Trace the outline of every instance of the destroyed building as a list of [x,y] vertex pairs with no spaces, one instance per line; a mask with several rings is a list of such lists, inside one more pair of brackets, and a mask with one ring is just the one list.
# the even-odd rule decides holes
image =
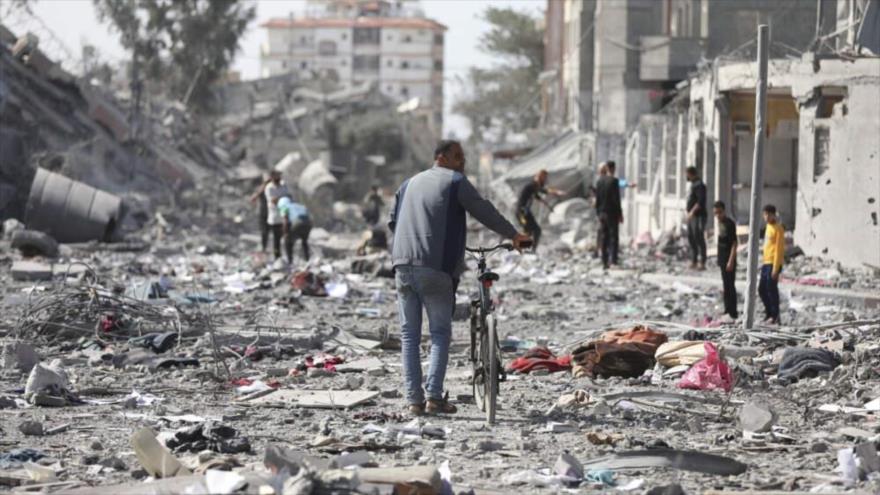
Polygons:
[[328,78],[350,88],[366,82],[376,83],[382,94],[397,102],[416,101],[414,115],[423,120],[434,138],[440,138],[443,125],[443,58],[445,26],[426,17],[416,1],[355,1],[343,0],[321,1],[309,0],[305,15],[272,19],[261,26],[266,29],[267,39],[260,52],[263,76],[295,73],[314,78]]
[[[695,165],[709,186],[710,201],[724,200],[740,223],[747,221],[756,77],[754,27],[760,22],[771,26],[769,115],[771,120],[766,159],[765,201],[778,205],[788,229],[795,231],[793,241],[809,255],[824,257],[854,266],[879,263],[880,235],[876,220],[880,156],[877,151],[877,64],[880,2],[873,0],[832,0],[777,2],[716,2],[704,0],[659,1],[548,1],[545,20],[550,27],[545,33],[545,72],[541,75],[543,126],[562,135],[568,132],[583,132],[586,144],[580,159],[586,177],[604,160],[616,160],[618,175],[637,187],[624,196],[625,234],[632,239],[657,239],[664,233],[679,232],[688,188],[684,168]],[[843,231],[856,236],[862,249],[851,249]],[[840,126],[866,129],[865,133],[851,134]],[[558,162],[538,159],[548,169]]]
[[[51,60],[40,50],[38,38],[29,32],[19,36],[0,24],[0,197],[0,219],[14,218],[33,223],[58,236],[58,241],[108,240],[115,237],[117,228],[129,221],[136,228],[147,219],[153,199],[165,201],[182,190],[193,186],[210,172],[222,175],[230,157],[214,143],[208,132],[189,120],[185,109],[173,102],[156,102],[151,112],[132,116],[115,97],[102,88],[76,77]],[[79,221],[94,227],[84,230],[75,227]],[[124,200],[124,207],[120,206],[117,196]]]

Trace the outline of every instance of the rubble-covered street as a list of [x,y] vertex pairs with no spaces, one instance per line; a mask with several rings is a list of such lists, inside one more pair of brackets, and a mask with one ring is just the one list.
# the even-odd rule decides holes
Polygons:
[[[592,493],[647,495],[880,495],[880,14],[880,0],[737,2],[721,0],[180,0],[15,0],[0,7],[0,493],[172,495],[460,495]],[[483,265],[469,248],[497,246]],[[72,33],[81,38],[81,55],[64,46]],[[498,374],[497,412],[488,404]]]
[[[448,380],[450,395],[461,408],[457,416],[410,418],[402,398],[396,300],[392,279],[352,270],[356,256],[338,254],[357,244],[354,235],[315,233],[318,256],[308,265],[327,297],[310,296],[311,288],[293,289],[286,269],[276,271],[246,229],[221,221],[242,212],[233,207],[200,220],[180,215],[176,224],[154,225],[134,242],[119,245],[63,244],[58,259],[30,258],[32,263],[50,264],[53,275],[42,280],[16,280],[10,267],[23,260],[4,240],[3,276],[3,480],[7,488],[34,480],[57,489],[85,488],[82,493],[143,493],[138,480],[163,473],[149,470],[158,452],[134,435],[155,434],[188,473],[233,467],[252,482],[248,490],[257,494],[259,484],[287,483],[288,493],[313,493],[305,486],[339,488],[353,482],[351,465],[369,466],[359,481],[395,479],[429,484],[450,483],[455,491],[555,493],[581,477],[586,488],[635,492],[678,483],[688,494],[719,490],[840,490],[857,485],[865,494],[878,490],[877,480],[857,481],[871,466],[841,453],[852,447],[870,460],[878,433],[880,387],[878,281],[872,272],[841,270],[814,260],[799,259],[789,277],[820,280],[845,292],[874,295],[859,304],[813,294],[814,285],[785,285],[787,326],[746,331],[712,319],[719,311],[718,289],[688,283],[679,259],[646,249],[625,250],[622,267],[604,272],[597,259],[556,242],[541,249],[541,256],[506,254],[492,262],[502,277],[496,292],[505,365],[539,345],[554,353],[552,361],[539,360],[502,382],[498,423],[490,428],[473,402],[466,321],[456,320]],[[627,376],[575,376],[563,357],[609,330],[629,330],[639,324],[663,335],[667,343],[694,342],[666,360],[650,356]],[[688,391],[676,387],[685,369],[703,357],[702,341],[713,343],[734,372],[733,390]],[[219,487],[238,480],[190,475],[171,479],[168,490],[219,493]],[[835,356],[830,363],[785,364],[795,349]],[[475,288],[466,275],[456,298],[463,307]],[[289,467],[294,478],[274,477],[266,470],[276,465]],[[473,232],[472,243],[492,238]],[[666,282],[651,277],[672,273]]]

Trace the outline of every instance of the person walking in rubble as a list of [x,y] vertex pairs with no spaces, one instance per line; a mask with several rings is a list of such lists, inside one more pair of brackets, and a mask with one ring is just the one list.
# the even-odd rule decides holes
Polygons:
[[[515,227],[502,216],[491,202],[482,198],[464,174],[465,158],[461,145],[457,141],[443,140],[435,148],[433,167],[417,174],[404,182],[397,191],[390,213],[389,227],[393,235],[392,258],[398,296],[405,392],[411,414],[456,413],[456,407],[448,402],[448,394],[444,395],[444,382],[448,362],[457,280],[463,268],[467,214],[471,215],[495,233],[512,240],[514,247],[521,249],[530,239],[526,234],[518,233]],[[431,339],[430,361],[426,383],[427,403],[423,389],[420,350],[423,306],[426,312]]]
[[282,218],[283,224],[283,232],[285,240],[285,252],[288,263],[292,265],[293,261],[293,247],[297,240],[301,242],[304,259],[308,261],[310,257],[310,251],[308,240],[312,227],[312,222],[309,215],[308,209],[302,204],[293,202],[289,196],[285,196],[278,200],[277,207]]
[[379,222],[381,211],[385,204],[379,192],[379,188],[377,185],[373,185],[369,193],[364,198],[362,202],[362,215],[367,224],[372,227]]
[[267,222],[272,233],[273,239],[273,252],[276,260],[281,259],[281,242],[283,235],[283,218],[279,210],[278,203],[281,198],[290,195],[289,191],[286,184],[282,179],[281,172],[274,170],[270,174],[270,178],[268,183],[265,187],[264,192],[268,207]]
[[[621,203],[620,182],[615,176],[616,163],[612,161],[606,161],[600,167],[600,176],[595,187],[596,212],[599,221],[598,232],[598,241],[603,267],[608,270],[610,264],[619,265],[619,225],[624,222]],[[603,167],[606,173],[602,175]]]
[[780,324],[780,302],[778,288],[779,277],[784,263],[785,244],[784,227],[778,220],[776,207],[770,203],[763,207],[763,217],[766,223],[762,262],[758,291],[765,308],[765,323]]
[[716,201],[713,206],[713,213],[718,222],[717,251],[717,263],[720,268],[723,285],[724,313],[734,320],[738,319],[737,302],[737,294],[735,286],[736,270],[737,241],[736,224],[726,213],[725,203],[721,201]]
[[552,207],[543,198],[547,195],[561,196],[564,194],[557,189],[546,187],[546,183],[548,178],[548,172],[545,170],[540,170],[522,189],[518,197],[516,208],[518,222],[525,232],[533,238],[533,250],[537,250],[538,245],[542,234],[542,229],[538,224],[531,209],[535,200],[540,201],[552,211]]
[[271,182],[270,176],[265,176],[263,181],[255,192],[250,198],[250,203],[259,203],[259,222],[261,234],[261,252],[265,253],[268,246],[269,231],[270,229],[268,222],[268,204],[265,193],[266,186]]
[[693,269],[705,270],[707,251],[705,235],[705,229],[707,218],[706,204],[707,200],[707,189],[705,183],[700,179],[696,167],[690,166],[686,170],[686,178],[692,184],[686,201],[688,236],[692,262],[690,266]]

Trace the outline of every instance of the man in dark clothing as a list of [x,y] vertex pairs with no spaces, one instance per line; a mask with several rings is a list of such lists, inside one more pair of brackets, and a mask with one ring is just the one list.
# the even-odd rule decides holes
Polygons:
[[369,193],[365,197],[362,206],[362,215],[368,225],[372,226],[379,222],[381,211],[384,206],[384,202],[379,192],[379,188],[377,185],[373,185]]
[[261,234],[261,240],[262,252],[265,252],[267,248],[270,228],[268,221],[268,202],[265,195],[265,188],[271,180],[267,175],[265,179],[260,185],[256,192],[249,198],[252,203],[259,203],[259,222]]
[[705,226],[707,219],[707,212],[706,208],[707,194],[706,186],[700,178],[695,167],[691,166],[686,169],[687,180],[691,183],[690,191],[686,203],[687,215],[688,237],[692,258],[691,269],[705,270],[706,254]]
[[726,208],[724,202],[716,201],[713,206],[714,217],[718,220],[717,255],[717,261],[720,268],[723,284],[723,294],[725,313],[735,320],[738,316],[737,303],[737,295],[735,287],[737,241],[736,226],[735,222],[726,215]]
[[614,175],[616,165],[612,160],[603,164],[607,173],[599,178],[595,187],[597,216],[599,220],[599,227],[598,240],[603,266],[606,270],[610,264],[618,265],[619,240],[618,238],[619,226],[623,221],[620,191],[620,182]]
[[531,210],[532,205],[535,200],[542,202],[552,210],[542,196],[549,194],[557,196],[562,196],[561,192],[555,189],[546,187],[546,183],[549,173],[545,170],[541,170],[534,176],[533,180],[524,186],[519,195],[516,207],[517,218],[524,231],[532,237],[533,241],[533,249],[536,250],[542,233],[542,230],[538,224]]

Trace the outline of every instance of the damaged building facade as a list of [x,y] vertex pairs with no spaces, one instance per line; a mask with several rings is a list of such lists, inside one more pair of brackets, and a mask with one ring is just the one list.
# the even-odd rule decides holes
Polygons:
[[[851,23],[845,8],[825,37],[817,33],[815,46],[827,42],[833,50],[807,51],[801,57],[770,58],[768,81],[767,130],[764,159],[763,202],[776,205],[788,230],[793,232],[792,242],[808,255],[828,258],[849,266],[880,265],[880,228],[878,224],[880,185],[880,63],[875,32],[880,32],[879,2],[863,2],[856,23]],[[679,86],[677,96],[659,112],[643,115],[628,137],[624,176],[637,184],[637,191],[627,194],[625,209],[630,220],[626,228],[630,237],[658,236],[681,229],[688,187],[683,170],[690,165],[697,167],[708,186],[709,201],[722,200],[741,225],[748,222],[754,142],[756,63],[719,58]]]
[[[766,145],[765,144],[763,202],[776,205],[788,230],[793,230],[795,243],[808,255],[831,258],[849,266],[880,265],[880,119],[880,58],[819,57],[809,53],[799,60],[772,60],[769,66]],[[660,113],[643,116],[628,140],[626,176],[637,182],[638,190],[625,201],[630,220],[628,231],[632,237],[648,232],[654,237],[679,228],[682,223],[687,186],[683,170],[689,163],[697,167],[708,186],[709,201],[722,200],[739,223],[748,223],[754,141],[755,91],[758,67],[752,62],[735,62],[708,69],[691,79],[681,98]]]
[[771,27],[769,113],[764,200],[777,205],[789,230],[795,229],[793,241],[809,255],[828,257],[851,265],[880,263],[880,235],[877,230],[878,162],[878,94],[877,37],[880,32],[880,4],[877,0],[757,1],[719,2],[707,0],[570,0],[548,1],[546,11],[545,70],[541,77],[543,125],[562,135],[569,132],[584,133],[583,174],[590,177],[600,161],[615,160],[619,175],[637,186],[624,194],[625,236],[650,240],[681,227],[688,188],[684,168],[696,165],[709,186],[710,200],[723,199],[742,223],[747,219],[753,144],[756,32],[758,23]]

